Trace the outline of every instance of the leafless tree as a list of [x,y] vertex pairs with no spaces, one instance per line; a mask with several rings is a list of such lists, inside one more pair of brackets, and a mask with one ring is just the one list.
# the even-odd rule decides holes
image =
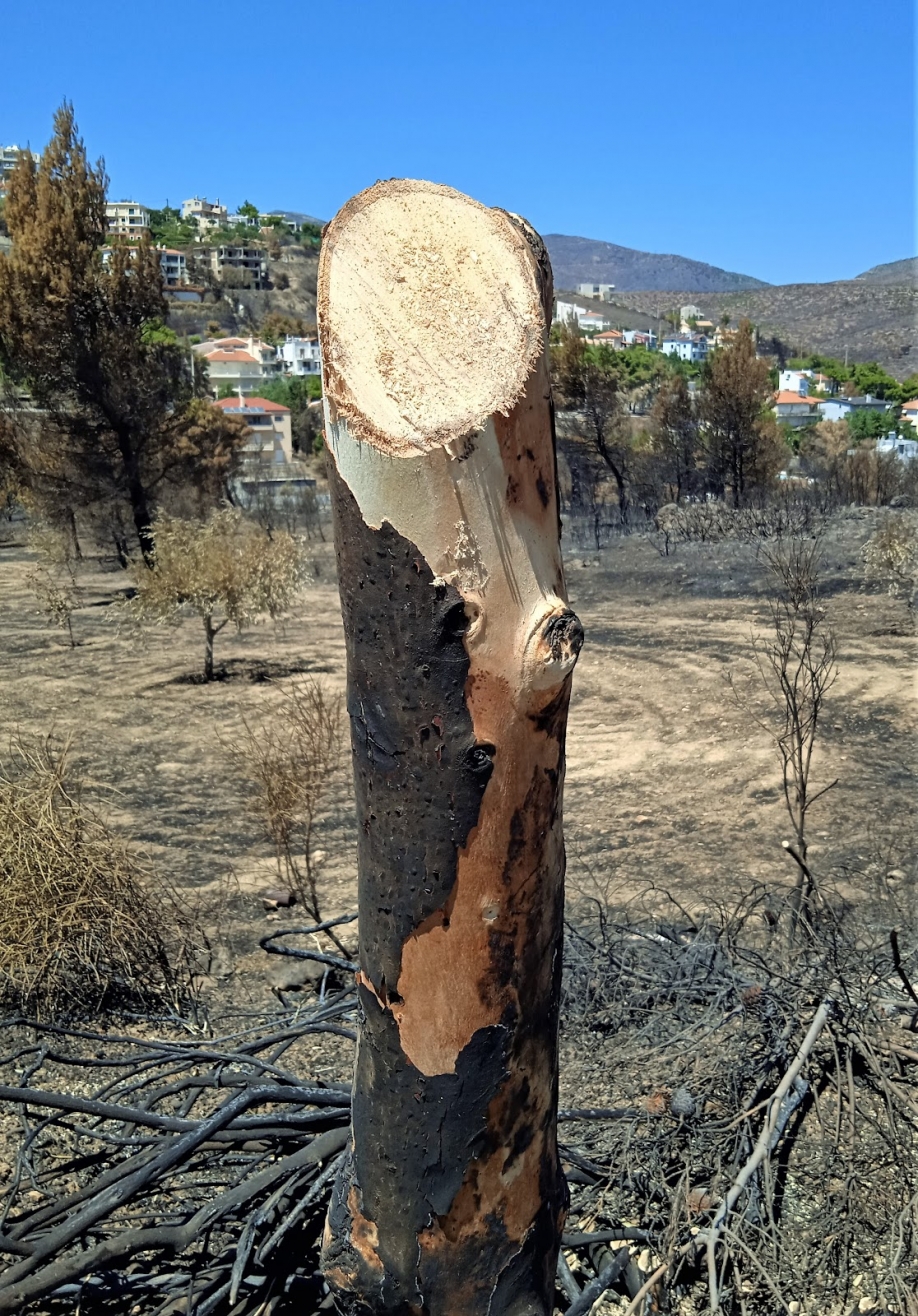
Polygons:
[[766,640],[752,639],[757,668],[773,706],[771,715],[757,720],[771,733],[781,762],[783,796],[795,839],[782,843],[799,870],[791,906],[790,942],[794,942],[799,925],[808,926],[816,883],[808,861],[807,825],[809,813],[814,804],[837,783],[837,778],[814,790],[812,779],[812,762],[825,698],[837,678],[836,639],[820,598],[821,544],[819,537],[789,536],[763,548],[760,555],[768,573],[771,632]]

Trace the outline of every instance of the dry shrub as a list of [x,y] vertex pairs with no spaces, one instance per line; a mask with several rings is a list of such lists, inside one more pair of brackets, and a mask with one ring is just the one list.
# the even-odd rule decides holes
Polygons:
[[136,564],[134,574],[136,593],[126,606],[136,624],[174,623],[190,611],[203,620],[205,644],[204,680],[214,680],[213,647],[215,637],[231,622],[239,631],[262,615],[277,618],[290,606],[309,570],[303,545],[295,536],[281,530],[270,534],[245,518],[236,508],[226,508],[214,513],[203,523],[161,514],[155,525],[155,549],[151,566]]
[[[562,1019],[563,1070],[572,1109],[562,1113],[562,1153],[577,1172],[568,1229],[618,1229],[623,1223],[647,1232],[648,1251],[635,1261],[640,1285],[656,1274],[654,1301],[631,1308],[623,1278],[616,1310],[677,1312],[684,1316],[774,1316],[801,1302],[803,1312],[823,1316],[878,1309],[918,1316],[918,1050],[913,1043],[918,1019],[912,992],[918,968],[918,933],[912,889],[855,912],[824,881],[815,895],[810,938],[790,948],[764,887],[733,889],[721,905],[690,913],[662,889],[623,884],[630,899],[608,903],[600,876],[570,901]],[[767,1153],[726,1215],[716,1241],[714,1281],[705,1264],[705,1243],[732,1188],[772,1120]],[[817,1018],[822,1001],[831,1004],[800,1072],[780,1101],[771,1100]]]
[[182,994],[183,917],[174,898],[131,849],[81,797],[81,785],[70,770],[70,745],[56,751],[48,740],[37,747],[16,742],[6,763],[0,763],[0,976],[0,1000],[44,1018],[81,1014],[108,1004],[178,1002]]
[[865,571],[868,579],[882,582],[893,597],[903,594],[911,601],[918,579],[918,524],[915,517],[905,513],[886,515],[863,549]]
[[248,783],[247,807],[274,846],[279,878],[288,883],[316,921],[321,920],[317,881],[318,863],[314,843],[317,825],[340,763],[342,710],[340,697],[330,695],[318,681],[308,680],[291,687],[273,716],[254,726],[244,721],[244,735],[229,746],[238,774]]
[[26,579],[43,615],[49,624],[67,632],[71,649],[77,646],[72,624],[72,613],[81,606],[81,592],[77,584],[75,568],[74,534],[68,534],[63,527],[37,520],[29,529],[29,546],[37,553],[39,560]]

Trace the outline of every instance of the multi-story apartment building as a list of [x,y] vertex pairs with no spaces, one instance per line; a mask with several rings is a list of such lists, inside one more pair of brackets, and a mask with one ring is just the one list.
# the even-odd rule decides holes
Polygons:
[[[187,265],[184,253],[175,249],[160,247],[158,251],[163,278],[165,288],[175,288],[184,286],[187,282]],[[111,246],[102,249],[102,260],[104,265],[108,264],[111,258],[112,250]],[[137,247],[132,245],[127,248],[132,255],[137,251]]]
[[287,335],[285,342],[278,349],[278,357],[284,374],[296,377],[321,374],[321,356],[318,339]]
[[160,248],[160,260],[164,283],[167,288],[179,287],[187,283],[187,264],[185,254],[177,249]]
[[0,146],[0,183],[13,171],[20,155],[30,153],[36,164],[40,161],[38,153],[28,151],[28,148],[20,148],[17,144],[7,146]]
[[203,231],[220,228],[226,225],[228,220],[228,214],[226,206],[221,205],[218,198],[215,203],[210,203],[204,198],[195,197],[182,202],[182,219],[196,219],[199,230]]
[[120,236],[140,236],[149,229],[149,210],[135,201],[124,201],[106,203],[106,219],[109,232]]
[[[244,243],[236,244],[224,244],[210,249],[209,256],[212,270],[229,286],[254,290],[262,290],[267,286],[268,278],[267,258],[265,249]],[[237,274],[230,273],[238,270]]]

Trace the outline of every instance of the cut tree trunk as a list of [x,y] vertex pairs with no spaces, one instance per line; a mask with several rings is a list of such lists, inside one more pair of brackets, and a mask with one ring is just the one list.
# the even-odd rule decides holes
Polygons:
[[556,1143],[558,1005],[560,988],[564,857],[560,815],[570,677],[582,640],[581,624],[567,606],[561,562],[553,422],[547,356],[552,276],[542,242],[524,221],[435,184],[393,179],[356,196],[338,213],[323,237],[318,303],[335,536],[346,638],[358,833],[361,1018],[355,1072],[352,1145],[329,1210],[322,1265],[342,1304],[356,1311],[461,1316],[551,1313],[556,1262],[568,1197]]

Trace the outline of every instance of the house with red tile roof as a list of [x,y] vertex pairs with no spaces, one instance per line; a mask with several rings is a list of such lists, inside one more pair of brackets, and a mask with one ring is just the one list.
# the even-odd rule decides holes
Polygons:
[[774,394],[773,409],[777,420],[794,428],[800,428],[814,422],[819,419],[818,403],[815,399],[811,399],[804,393],[786,389],[781,389]]
[[901,408],[901,419],[908,422],[918,431],[918,398],[906,401]]
[[213,393],[230,390],[237,394],[240,389],[244,395],[257,394],[265,383],[280,376],[280,365],[275,347],[253,337],[245,338],[231,337],[225,339],[207,340],[195,346],[193,351],[207,363],[210,386]]
[[238,397],[217,399],[213,404],[225,414],[237,417],[247,425],[251,436],[243,446],[246,464],[275,466],[292,462],[293,457],[292,442],[291,414],[289,409],[270,400],[258,396]]

